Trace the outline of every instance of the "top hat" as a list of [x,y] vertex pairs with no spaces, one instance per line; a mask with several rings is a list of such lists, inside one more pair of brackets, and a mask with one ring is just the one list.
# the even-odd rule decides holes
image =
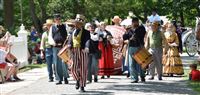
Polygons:
[[85,20],[85,16],[80,14],[77,14],[75,20],[76,21],[84,22]]

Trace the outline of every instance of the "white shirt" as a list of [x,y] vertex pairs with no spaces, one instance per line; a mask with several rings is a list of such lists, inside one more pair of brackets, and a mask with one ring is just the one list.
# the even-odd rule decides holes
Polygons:
[[156,21],[160,22],[161,20],[160,16],[157,14],[155,16],[151,15],[148,19],[150,23],[151,21],[151,23]]
[[5,50],[0,49],[0,64],[5,63],[7,62],[5,60],[7,53]]
[[57,45],[56,44],[53,38],[52,27],[51,25],[49,32],[48,39],[48,43],[53,46]]
[[94,33],[90,33],[91,39],[94,41],[98,41],[99,39],[98,34],[94,35]]

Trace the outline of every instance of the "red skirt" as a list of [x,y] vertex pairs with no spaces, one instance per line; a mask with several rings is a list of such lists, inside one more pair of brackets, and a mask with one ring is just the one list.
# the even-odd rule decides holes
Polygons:
[[100,60],[99,58],[99,75],[109,75],[113,74],[114,68],[114,62],[113,55],[112,46],[109,44],[107,44],[106,48],[103,43],[104,42],[99,42],[98,48],[102,51],[102,56]]

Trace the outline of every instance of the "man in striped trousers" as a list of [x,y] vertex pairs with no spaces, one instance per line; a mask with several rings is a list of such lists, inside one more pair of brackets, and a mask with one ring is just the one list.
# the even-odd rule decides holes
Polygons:
[[73,60],[72,67],[71,69],[72,75],[77,82],[76,85],[76,89],[80,89],[81,92],[85,92],[84,87],[86,86],[87,74],[88,55],[89,51],[89,46],[90,32],[86,30],[83,28],[84,24],[84,18],[86,18],[82,15],[77,14],[75,21],[75,30],[72,32],[70,37],[69,38],[68,46],[72,49],[73,57],[72,56]]

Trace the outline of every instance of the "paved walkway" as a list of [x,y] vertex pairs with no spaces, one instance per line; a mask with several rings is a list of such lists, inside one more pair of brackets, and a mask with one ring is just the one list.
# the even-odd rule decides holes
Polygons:
[[[156,79],[152,81],[147,80],[147,82],[145,83],[138,83],[136,84],[130,83],[130,79],[127,79],[126,76],[111,76],[111,78],[109,79],[99,79],[99,82],[97,83],[88,84],[86,88],[84,88],[88,91],[83,94],[100,95],[114,95],[112,94],[121,95],[153,95],[157,94],[164,95],[172,95],[170,94],[177,95],[196,95],[197,93],[193,91],[189,88],[187,87],[186,82],[182,77],[164,77],[162,81],[159,81]],[[46,68],[41,68],[43,69],[36,69],[23,73],[19,74],[21,78],[25,79],[25,80],[21,82],[11,83],[5,83],[7,84],[0,85],[1,94],[0,95],[57,95],[82,94],[78,92],[80,91],[75,90],[75,81],[73,81],[72,76],[69,80],[69,84],[55,85],[55,82],[49,83],[47,79],[47,75]],[[192,61],[198,57],[191,58],[184,54],[183,53],[182,57],[184,65],[188,70],[188,64]],[[148,75],[146,79],[148,79]]]

